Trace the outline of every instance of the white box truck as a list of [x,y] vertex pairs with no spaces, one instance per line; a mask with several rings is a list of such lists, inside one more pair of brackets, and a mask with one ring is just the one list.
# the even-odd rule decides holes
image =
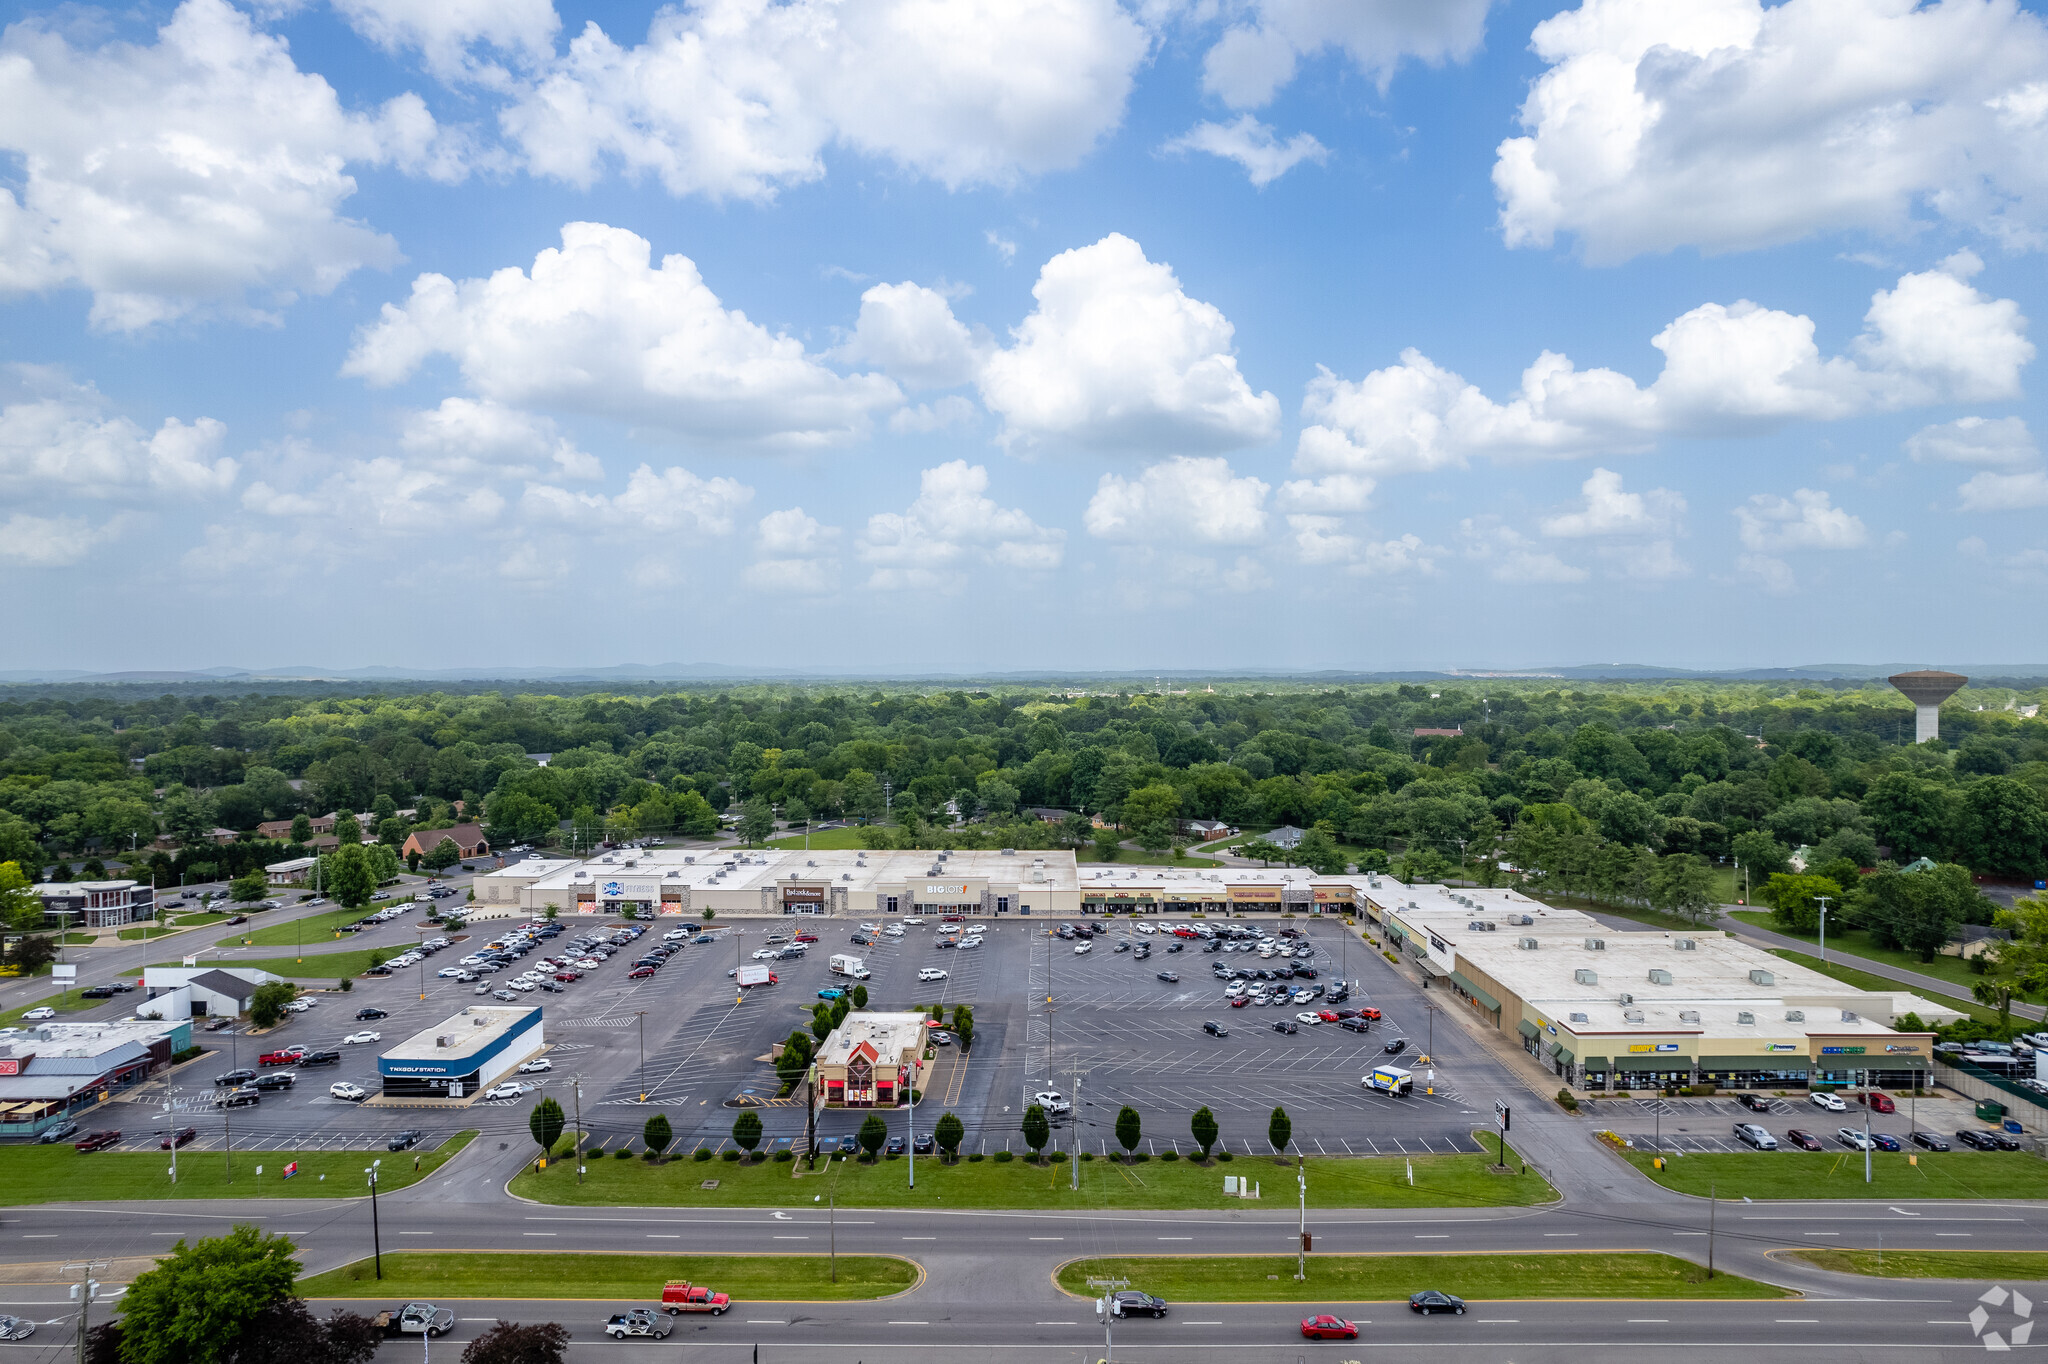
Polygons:
[[1361,1080],[1365,1088],[1395,1096],[1407,1096],[1412,1090],[1412,1074],[1408,1070],[1393,1066],[1379,1066]]
[[777,978],[765,964],[750,963],[739,967],[736,973],[737,984],[743,987],[765,984],[777,984]]
[[829,970],[833,974],[860,980],[867,980],[871,974],[865,966],[862,958],[848,954],[833,954],[829,960]]

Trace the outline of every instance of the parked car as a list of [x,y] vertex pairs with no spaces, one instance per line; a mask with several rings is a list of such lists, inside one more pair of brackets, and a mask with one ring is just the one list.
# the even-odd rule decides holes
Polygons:
[[1744,1107],[1755,1112],[1766,1113],[1771,1112],[1769,1102],[1761,1096],[1746,1092],[1737,1095],[1738,1101]]
[[1828,1112],[1846,1112],[1846,1104],[1837,1096],[1829,1092],[1816,1090],[1809,1094],[1809,1102],[1814,1106]]
[[218,1095],[215,1100],[216,1107],[231,1108],[256,1105],[260,1103],[261,1093],[252,1084],[235,1088]]
[[1273,1022],[1272,1027],[1274,1031],[1285,1034],[1297,1034],[1300,1026],[1293,1020],[1284,1018]]
[[1932,1151],[1948,1151],[1952,1148],[1949,1143],[1932,1132],[1917,1130],[1910,1133],[1910,1140],[1916,1145]]
[[486,1091],[483,1097],[487,1100],[514,1100],[524,1097],[533,1087],[520,1082],[503,1082]]
[[331,1084],[329,1092],[332,1097],[349,1102],[359,1102],[367,1099],[368,1093],[364,1088],[351,1082],[342,1081]]
[[345,1036],[340,1040],[345,1044],[373,1044],[381,1041],[381,1033],[376,1031],[363,1030]]
[[1786,1139],[1802,1150],[1816,1152],[1823,1150],[1824,1146],[1817,1136],[1803,1129],[1787,1129]]
[[1384,1045],[1383,1052],[1390,1055],[1401,1054],[1407,1047],[1409,1042],[1405,1039],[1397,1038]]
[[1228,1036],[1227,1030],[1221,1023],[1212,1020],[1203,1022],[1203,1030],[1206,1034],[1219,1038],[1223,1038]]
[[216,1086],[236,1086],[246,1084],[256,1079],[256,1071],[246,1068],[242,1068],[219,1074],[214,1081]]
[[37,1137],[37,1144],[53,1144],[75,1135],[81,1130],[76,1122],[65,1120],[46,1130]]
[[1871,1140],[1878,1150],[1890,1152],[1902,1151],[1902,1143],[1895,1135],[1883,1133],[1871,1133]]
[[1426,1290],[1410,1295],[1409,1304],[1412,1311],[1423,1314],[1446,1312],[1462,1315],[1467,1310],[1464,1299],[1435,1290]]
[[1890,1096],[1880,1092],[1870,1091],[1863,1095],[1863,1102],[1874,1112],[1891,1114],[1896,1112],[1896,1103]]
[[523,1063],[519,1068],[519,1073],[523,1074],[547,1072],[552,1070],[552,1063],[550,1059],[545,1057],[538,1057]]
[[360,1021],[369,1021],[382,1019],[389,1016],[388,1011],[371,1006],[359,1009],[355,1014],[355,1018]]
[[1847,1127],[1837,1129],[1836,1137],[1839,1143],[1853,1150],[1875,1149],[1875,1144],[1859,1129]]
[[1776,1140],[1765,1128],[1753,1123],[1736,1123],[1733,1130],[1736,1137],[1758,1150],[1775,1150],[1779,1147]]
[[421,1129],[405,1129],[393,1135],[387,1142],[387,1150],[394,1151],[408,1149],[417,1144],[423,1139],[424,1133]]
[[26,1021],[42,1021],[55,1018],[57,1013],[56,1009],[46,1006],[39,1006],[25,1012],[21,1017]]
[[259,1075],[253,1084],[258,1091],[289,1090],[295,1086],[297,1076],[291,1072],[273,1072]]
[[92,1152],[102,1150],[115,1144],[121,1139],[122,1133],[114,1129],[103,1129],[94,1131],[74,1143],[75,1149],[81,1152]]
[[162,1138],[159,1148],[167,1150],[185,1145],[196,1139],[198,1134],[196,1127],[188,1126],[176,1130]]

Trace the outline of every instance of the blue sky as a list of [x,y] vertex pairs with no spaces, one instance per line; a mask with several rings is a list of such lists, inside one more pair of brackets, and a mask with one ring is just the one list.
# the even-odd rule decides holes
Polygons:
[[2048,31],[2037,8],[1982,0],[1527,4],[1437,0],[707,0],[678,7],[513,0],[194,0],[119,8],[20,5],[0,42],[0,563],[23,667],[592,665],[681,661],[890,672],[1054,668],[1514,666],[1621,659],[1709,667],[1847,660],[2029,660],[2048,558],[2035,357],[2048,203]]

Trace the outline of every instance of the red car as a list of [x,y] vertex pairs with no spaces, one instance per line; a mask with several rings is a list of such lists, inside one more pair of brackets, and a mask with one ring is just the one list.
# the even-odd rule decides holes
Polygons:
[[1318,1016],[1326,1023],[1335,1023],[1340,1021],[1341,1015],[1337,1010],[1327,1008],[1318,1011]]
[[1248,1006],[1251,1002],[1249,996],[1244,996],[1240,995],[1230,1000],[1230,1008],[1240,1008]]
[[1797,1128],[1787,1130],[1786,1138],[1801,1150],[1817,1152],[1825,1149],[1820,1139],[1813,1133]]
[[81,1152],[99,1151],[118,1142],[122,1135],[119,1130],[106,1129],[93,1132],[84,1138],[74,1143],[75,1149]]
[[1333,1315],[1322,1314],[1301,1320],[1300,1326],[1302,1335],[1310,1340],[1355,1340],[1358,1335],[1358,1327],[1352,1322]]
[[1359,1011],[1357,1016],[1365,1018],[1372,1021],[1380,1021],[1382,1016],[1381,1011],[1374,1007],[1365,1007]]
[[197,1138],[197,1128],[188,1126],[162,1139],[160,1149],[172,1149],[174,1145],[181,1147]]
[[642,966],[628,972],[628,979],[642,979],[656,975],[656,968],[649,966]]
[[818,935],[803,930],[794,935],[792,942],[806,944],[820,942]]
[[573,970],[562,970],[554,973],[553,978],[556,982],[571,983],[580,978],[581,972]]
[[721,1316],[730,1306],[729,1295],[683,1281],[672,1281],[665,1284],[662,1297],[662,1307],[672,1316],[687,1312],[700,1312]]
[[948,923],[955,923],[963,921],[964,916],[957,914],[941,915],[941,922]]
[[1874,1112],[1891,1114],[1896,1112],[1896,1104],[1889,1095],[1873,1091],[1863,1094],[1863,1101]]
[[258,1066],[289,1066],[297,1063],[304,1049],[300,1048],[284,1049],[259,1055]]

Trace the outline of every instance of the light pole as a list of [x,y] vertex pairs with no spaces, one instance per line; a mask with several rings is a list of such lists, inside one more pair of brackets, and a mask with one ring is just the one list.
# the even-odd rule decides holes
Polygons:
[[373,1211],[373,1250],[376,1278],[381,1282],[381,1238],[377,1202],[378,1172],[381,1162],[380,1158],[364,1171],[368,1179]]
[[177,1160],[178,1142],[174,1116],[171,1108],[167,1102],[162,1109],[166,1124],[166,1129],[170,1139],[172,1157],[169,1173],[174,1188],[177,1182]]
[[1305,1258],[1308,1241],[1306,1230],[1305,1177],[1305,1167],[1301,1151],[1297,1147],[1297,1177],[1300,1213],[1299,1218],[1297,1254],[1297,1273],[1295,1277],[1297,1281],[1305,1281]]
[[1819,945],[1820,959],[1823,965],[1827,963],[1825,944],[1825,927],[1827,911],[1827,903],[1831,897],[1817,894],[1814,898],[1819,908]]
[[908,1140],[906,1146],[908,1169],[908,1187],[915,1190],[915,1106],[918,1089],[918,1072],[921,1068],[925,1038],[920,1035],[917,1057],[913,1062],[910,1080],[910,1098],[908,1110]]
[[642,1103],[646,1101],[644,1029],[645,1010],[638,1010],[636,1014],[639,1036],[639,1098]]

